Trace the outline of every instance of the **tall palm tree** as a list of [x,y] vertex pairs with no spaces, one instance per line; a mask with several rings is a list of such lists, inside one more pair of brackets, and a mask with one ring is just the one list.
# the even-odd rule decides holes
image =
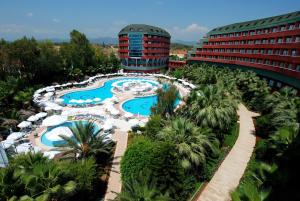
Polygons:
[[196,121],[198,125],[211,128],[215,130],[225,130],[229,129],[233,119],[236,115],[237,103],[230,95],[226,94],[226,91],[221,89],[217,86],[211,85],[207,85],[209,86],[204,87],[197,91],[195,91],[191,98],[187,103],[191,105],[187,111],[188,116],[192,117]]
[[171,121],[170,125],[168,125],[157,135],[158,139],[174,143],[177,150],[176,150],[179,155],[181,162],[181,166],[185,169],[190,169],[193,167],[197,167],[206,162],[206,157],[209,151],[214,151],[213,146],[211,142],[213,140],[211,136],[210,130],[206,129],[201,129],[192,123],[189,119],[183,118],[178,118]]
[[167,193],[163,194],[157,189],[157,185],[155,180],[148,174],[144,175],[142,175],[142,171],[137,178],[133,178],[133,176],[128,182],[124,182],[123,185],[122,192],[118,194],[117,193],[117,197],[112,201],[169,201],[171,200]]
[[60,145],[59,147],[64,149],[58,149],[63,151],[63,155],[75,154],[75,158],[76,157],[85,159],[92,155],[100,154],[102,153],[106,154],[110,154],[112,150],[113,145],[113,141],[107,137],[108,136],[104,134],[100,134],[101,130],[96,130],[95,124],[92,122],[85,123],[78,121],[80,122],[76,122],[75,127],[70,127],[71,132],[72,131],[74,138],[63,135],[59,136],[66,141],[66,144]]

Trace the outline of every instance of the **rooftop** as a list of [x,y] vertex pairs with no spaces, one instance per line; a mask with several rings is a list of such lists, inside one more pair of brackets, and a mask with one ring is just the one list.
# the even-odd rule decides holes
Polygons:
[[171,36],[167,31],[161,28],[149,25],[143,24],[131,24],[129,25],[128,25],[121,30],[118,35],[127,34],[131,32],[138,32],[147,33],[149,34],[163,36],[168,37],[170,38]]
[[300,11],[296,11],[298,12],[294,12],[282,15],[265,18],[261,19],[243,22],[237,23],[232,24],[220,27],[218,27],[210,31],[207,35],[221,34],[228,33],[238,32],[243,31],[247,31],[261,28],[265,28],[269,27],[276,26],[283,24],[291,23],[293,22],[300,21]]

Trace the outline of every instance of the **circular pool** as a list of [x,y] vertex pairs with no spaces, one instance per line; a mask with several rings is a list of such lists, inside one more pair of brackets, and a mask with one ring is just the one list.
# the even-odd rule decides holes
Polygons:
[[[87,121],[68,121],[56,126],[50,127],[48,127],[46,131],[42,134],[41,139],[41,143],[47,146],[53,147],[62,145],[66,144],[66,141],[62,139],[59,135],[64,135],[73,139],[75,139],[70,128],[75,128],[76,124],[76,122],[83,122],[81,123],[86,124],[89,122]],[[95,133],[97,133],[100,129],[98,125],[94,123],[95,127]]]

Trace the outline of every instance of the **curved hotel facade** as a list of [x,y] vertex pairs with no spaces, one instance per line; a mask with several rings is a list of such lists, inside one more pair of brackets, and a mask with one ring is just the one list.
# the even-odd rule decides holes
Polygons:
[[233,24],[216,28],[210,31],[190,53],[188,60],[189,63],[202,62],[208,62],[241,69],[252,70],[266,79],[271,86],[280,87],[284,84],[300,89],[300,12],[296,12],[273,17]]
[[160,28],[148,25],[140,24],[132,24],[123,28],[118,34],[119,38],[119,56],[121,60],[121,64],[123,69],[128,72],[158,72],[162,69],[166,68],[168,63],[169,54],[170,48],[170,40],[171,36],[168,32]]

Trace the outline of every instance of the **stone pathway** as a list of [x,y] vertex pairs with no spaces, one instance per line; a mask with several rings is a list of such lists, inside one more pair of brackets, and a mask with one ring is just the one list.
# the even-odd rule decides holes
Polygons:
[[117,142],[116,148],[114,156],[113,163],[109,178],[107,190],[105,196],[104,201],[107,201],[115,198],[116,196],[114,192],[118,193],[121,192],[122,184],[121,180],[120,165],[121,158],[126,150],[127,145],[127,141],[128,135],[126,129],[123,130],[117,129],[113,135],[113,140]]
[[258,115],[248,110],[244,105],[240,104],[238,110],[239,120],[240,126],[238,139],[232,149],[224,160],[211,180],[208,184],[204,189],[196,201],[227,201],[231,200],[230,193],[232,191],[239,185],[239,182],[243,175],[251,156],[255,146],[256,138],[254,134],[253,134],[255,130],[252,118],[253,117]]

